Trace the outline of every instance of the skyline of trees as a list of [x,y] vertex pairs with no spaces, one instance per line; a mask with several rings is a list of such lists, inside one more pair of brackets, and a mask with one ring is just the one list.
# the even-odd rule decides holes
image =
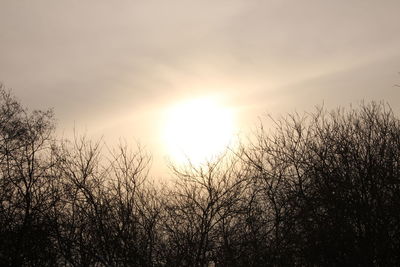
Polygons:
[[7,89],[0,87],[0,265],[5,266],[286,266],[395,266],[400,264],[400,122],[388,105],[374,102],[347,109],[341,108],[331,111],[319,108],[312,113],[294,114],[272,120],[274,124],[271,129],[260,128],[251,141],[234,150],[228,150],[216,160],[200,166],[174,166],[174,181],[167,185],[148,177],[151,156],[138,147],[133,149],[124,144],[106,150],[100,141],[77,136],[72,140],[59,139],[56,135],[53,110],[28,112]]

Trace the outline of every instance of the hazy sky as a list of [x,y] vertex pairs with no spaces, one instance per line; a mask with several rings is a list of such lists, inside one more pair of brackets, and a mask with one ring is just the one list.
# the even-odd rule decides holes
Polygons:
[[394,86],[400,78],[400,0],[304,1],[258,1],[254,0],[202,1],[175,0],[163,1],[108,1],[0,0],[0,81],[10,88],[23,104],[31,108],[54,107],[60,130],[68,132],[75,126],[92,134],[104,135],[105,139],[114,139],[118,136],[142,142],[154,153],[158,146],[159,119],[165,107],[177,101],[213,93],[223,95],[227,105],[237,108],[241,127],[257,122],[257,116],[266,112],[277,114],[293,111],[312,110],[313,106],[323,104],[329,107],[358,103],[362,100],[387,100],[396,111],[400,111],[400,88]]

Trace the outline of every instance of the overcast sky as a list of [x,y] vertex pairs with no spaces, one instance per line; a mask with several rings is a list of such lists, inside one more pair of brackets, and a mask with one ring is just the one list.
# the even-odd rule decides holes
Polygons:
[[396,112],[400,111],[400,88],[394,86],[400,79],[400,1],[396,0],[300,1],[265,0],[193,1],[184,0],[154,1],[108,1],[0,0],[0,81],[7,87],[30,109],[54,107],[60,130],[68,132],[73,126],[91,133],[104,135],[107,140],[120,137],[137,140],[147,145],[153,153],[157,150],[159,117],[165,107],[181,99],[196,97],[212,93],[224,95],[227,104],[237,108],[242,127],[255,122],[262,113],[281,114],[287,112],[309,110],[323,103],[326,107],[345,106],[365,100],[381,100],[389,102]]

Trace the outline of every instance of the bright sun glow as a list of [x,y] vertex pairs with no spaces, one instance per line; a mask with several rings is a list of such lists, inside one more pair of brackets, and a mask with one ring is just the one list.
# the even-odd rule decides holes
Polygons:
[[173,107],[166,112],[166,116],[163,136],[167,151],[172,161],[176,163],[183,163],[189,161],[193,164],[200,164],[207,160],[211,160],[215,156],[222,152],[231,144],[234,133],[234,115],[232,110],[219,104],[217,100],[212,98],[202,98],[181,103]]

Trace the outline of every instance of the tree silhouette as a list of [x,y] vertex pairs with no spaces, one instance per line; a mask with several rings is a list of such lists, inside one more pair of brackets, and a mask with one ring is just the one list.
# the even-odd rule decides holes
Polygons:
[[77,136],[72,140],[58,140],[54,134],[54,122],[51,110],[29,112],[2,86],[0,92],[0,266],[9,266],[395,266],[400,265],[400,142],[400,121],[387,105],[379,103],[361,104],[358,108],[338,109],[330,112],[318,107],[315,112],[302,115],[294,114],[272,121],[273,125],[268,130],[262,126],[252,140],[237,149],[228,151],[215,160],[199,167],[188,164],[182,168],[174,167],[175,183],[165,184],[148,178],[150,158],[141,148],[132,149],[123,144],[109,150],[100,142]]
[[260,133],[257,144],[246,152],[246,162],[254,167],[255,177],[259,184],[267,206],[271,206],[273,211],[268,213],[275,219],[273,241],[273,246],[277,246],[277,265],[318,265],[329,266],[348,265],[355,266],[378,265],[397,265],[399,261],[399,214],[395,211],[400,208],[399,187],[400,125],[390,108],[382,104],[373,103],[348,111],[340,109],[328,114],[320,108],[316,113],[302,117],[293,115],[276,123],[276,133],[267,136],[264,130]]
[[19,266],[23,264],[30,265],[43,265],[47,262],[52,262],[56,253],[51,244],[51,237],[46,227],[52,224],[51,215],[53,204],[54,185],[57,178],[52,176],[51,170],[54,163],[51,151],[53,123],[51,111],[35,111],[30,114],[14,99],[8,91],[1,87],[0,92],[0,170],[1,174],[0,187],[0,226],[1,236],[0,246],[1,250],[0,259],[2,265]]

